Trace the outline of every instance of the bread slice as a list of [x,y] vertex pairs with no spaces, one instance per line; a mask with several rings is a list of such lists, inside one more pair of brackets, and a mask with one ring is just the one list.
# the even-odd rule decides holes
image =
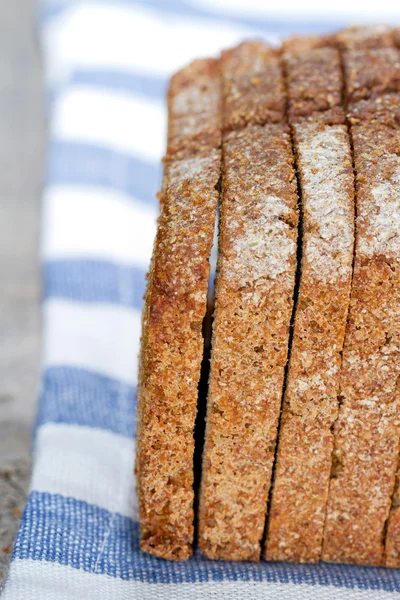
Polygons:
[[297,562],[319,562],[321,554],[323,530],[330,475],[333,443],[332,426],[337,416],[340,365],[349,300],[353,253],[354,196],[352,164],[347,129],[342,125],[331,126],[306,123],[294,127],[302,196],[303,224],[303,250],[300,285],[287,381],[282,414],[266,545],[266,560],[289,560]]
[[400,132],[398,120],[400,101],[398,96],[388,96],[362,102],[351,110],[352,132],[357,180],[357,239],[350,314],[344,350],[341,383],[342,404],[335,428],[335,449],[324,539],[323,559],[328,561],[383,565],[386,522],[389,515],[399,453],[399,398],[398,381],[400,374],[399,346],[400,342],[400,158]]
[[[220,175],[221,155],[218,146],[220,135],[219,96],[215,93],[203,98],[204,80],[198,73],[206,72],[210,78],[208,88],[218,88],[218,71],[215,61],[204,61],[190,66],[172,80],[170,95],[170,125],[169,152],[165,164],[161,210],[145,298],[139,375],[138,398],[137,468],[141,534],[141,549],[167,559],[185,559],[192,554],[193,528],[193,432],[197,408],[198,384],[203,353],[202,321],[206,313],[210,250],[212,246],[218,198],[217,188]],[[190,118],[195,105],[196,113]]]
[[331,48],[320,48],[293,53],[293,44],[284,50],[289,98],[289,117],[293,129],[302,205],[302,254],[299,287],[289,365],[287,375],[267,530],[266,560],[288,560],[298,562],[318,562],[321,556],[323,531],[330,476],[333,441],[332,426],[337,416],[340,366],[350,295],[354,239],[354,180],[349,139],[342,106],[342,77],[338,50]]
[[[395,506],[388,524],[399,453],[399,401],[398,380],[400,373],[399,341],[400,255],[400,165],[399,94],[380,95],[387,90],[392,90],[397,77],[399,54],[381,49],[368,49],[364,55],[372,60],[368,63],[351,49],[343,52],[349,103],[349,110],[357,183],[356,249],[351,302],[343,355],[343,365],[341,377],[341,405],[334,431],[335,439],[332,470],[324,536],[323,559],[327,561],[392,566],[395,562],[396,515]],[[375,69],[377,56],[384,56],[390,63]],[[386,529],[391,530],[387,538],[388,559],[384,559]],[[364,85],[366,67],[370,73],[368,86]]]
[[209,558],[255,561],[259,560],[274,454],[288,344],[296,266],[297,217],[297,193],[290,136],[284,125],[271,124],[264,127],[254,126],[225,135],[223,142],[223,189],[220,212],[220,229],[211,366],[199,514],[199,544],[201,552]]
[[285,105],[286,101],[279,55],[278,51],[261,42],[245,42],[234,48],[223,52],[221,58],[221,64],[224,108],[223,113],[223,127],[224,131],[243,128],[247,125],[274,123],[282,123],[285,119]]

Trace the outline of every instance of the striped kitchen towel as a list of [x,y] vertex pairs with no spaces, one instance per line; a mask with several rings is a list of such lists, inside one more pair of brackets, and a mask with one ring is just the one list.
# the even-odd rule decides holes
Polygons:
[[[234,0],[43,0],[40,19],[48,92],[50,132],[46,185],[44,189],[42,247],[44,286],[44,336],[42,384],[35,442],[35,457],[31,489],[15,546],[4,600],[65,600],[242,599],[347,600],[400,597],[400,571],[332,565],[251,564],[207,561],[197,554],[185,563],[171,563],[140,553],[137,508],[133,476],[135,417],[134,405],[142,297],[155,228],[157,205],[155,195],[160,185],[160,162],[164,148],[166,121],[164,94],[169,74],[195,57],[212,55],[244,38],[260,37],[274,43],[290,33],[326,32],[366,17],[357,13],[357,4],[338,0],[334,5],[344,10],[334,23],[329,7],[303,1],[301,14],[296,14],[296,2],[281,1],[275,9],[263,2]],[[370,19],[400,19],[398,15],[382,13],[386,3],[378,2]]]

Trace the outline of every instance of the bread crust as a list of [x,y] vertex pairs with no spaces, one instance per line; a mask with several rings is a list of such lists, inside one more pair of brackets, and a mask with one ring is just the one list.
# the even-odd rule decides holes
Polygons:
[[288,114],[290,123],[294,123],[304,119],[314,122],[321,115],[317,113],[327,113],[326,123],[329,123],[329,115],[331,124],[345,123],[342,101],[342,91],[343,85],[339,51],[334,48],[317,46],[324,43],[324,38],[314,38],[307,44],[308,38],[303,38],[303,44],[292,39],[283,44],[283,61],[286,73],[288,100]]
[[326,37],[330,45],[338,46],[342,50],[364,50],[380,48],[392,47],[394,43],[393,36],[393,31],[387,24],[374,24],[363,26],[350,26],[335,34]]
[[255,561],[259,560],[274,454],[288,344],[296,266],[297,214],[297,194],[290,137],[285,125],[268,125],[264,127],[253,126],[225,135],[223,142],[223,189],[220,213],[219,253],[216,286],[216,299],[202,479],[199,514],[199,544],[201,552],[209,558]]
[[384,94],[391,93],[400,92],[400,53],[397,48],[387,47],[381,48],[354,50],[348,50],[343,52],[343,61],[346,79],[346,89],[347,101],[350,106],[364,99],[377,97]]
[[[221,159],[220,145],[220,98],[214,91],[220,87],[216,62],[207,60],[191,65],[173,78],[170,93],[170,128],[169,153],[165,161],[161,209],[144,304],[138,394],[137,469],[142,550],[170,560],[184,560],[192,554],[193,530],[193,429],[197,410],[198,384],[203,353],[202,321],[206,313],[210,253],[213,240],[217,206]],[[211,86],[214,90],[211,98],[202,96],[205,88],[208,94]]]
[[168,135],[167,156],[177,158],[193,155],[204,150],[219,147],[221,143],[221,96],[220,61],[216,59],[200,59],[194,61],[171,77],[168,95]]
[[234,48],[222,52],[221,59],[222,84],[223,88],[223,128],[224,132],[242,128],[248,125],[285,122],[285,96],[279,55],[278,51],[261,42],[253,42],[245,42]]

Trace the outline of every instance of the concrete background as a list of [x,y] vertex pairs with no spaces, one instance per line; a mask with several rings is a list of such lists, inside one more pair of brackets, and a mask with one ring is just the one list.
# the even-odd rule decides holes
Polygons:
[[34,0],[1,0],[0,5],[0,590],[5,575],[19,518],[24,505],[29,480],[31,429],[36,409],[40,347],[39,331],[40,327],[40,278],[38,259],[38,245],[40,222],[40,196],[42,180],[45,135],[42,79]]

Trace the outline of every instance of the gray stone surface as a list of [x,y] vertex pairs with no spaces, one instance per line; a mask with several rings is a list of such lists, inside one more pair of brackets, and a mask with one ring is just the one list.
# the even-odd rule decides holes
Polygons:
[[44,131],[43,91],[37,34],[35,27],[35,6],[33,0],[1,0],[0,5],[0,340],[0,587],[10,555],[13,539],[24,504],[29,480],[31,429],[36,407],[40,353],[40,333],[38,241],[40,218],[40,195],[43,167]]
[[8,466],[0,465],[0,529],[1,549],[0,572],[0,591],[5,579],[12,550],[12,546],[14,538],[25,502],[27,484],[29,479],[30,469],[30,462],[28,458],[20,458],[11,460]]

